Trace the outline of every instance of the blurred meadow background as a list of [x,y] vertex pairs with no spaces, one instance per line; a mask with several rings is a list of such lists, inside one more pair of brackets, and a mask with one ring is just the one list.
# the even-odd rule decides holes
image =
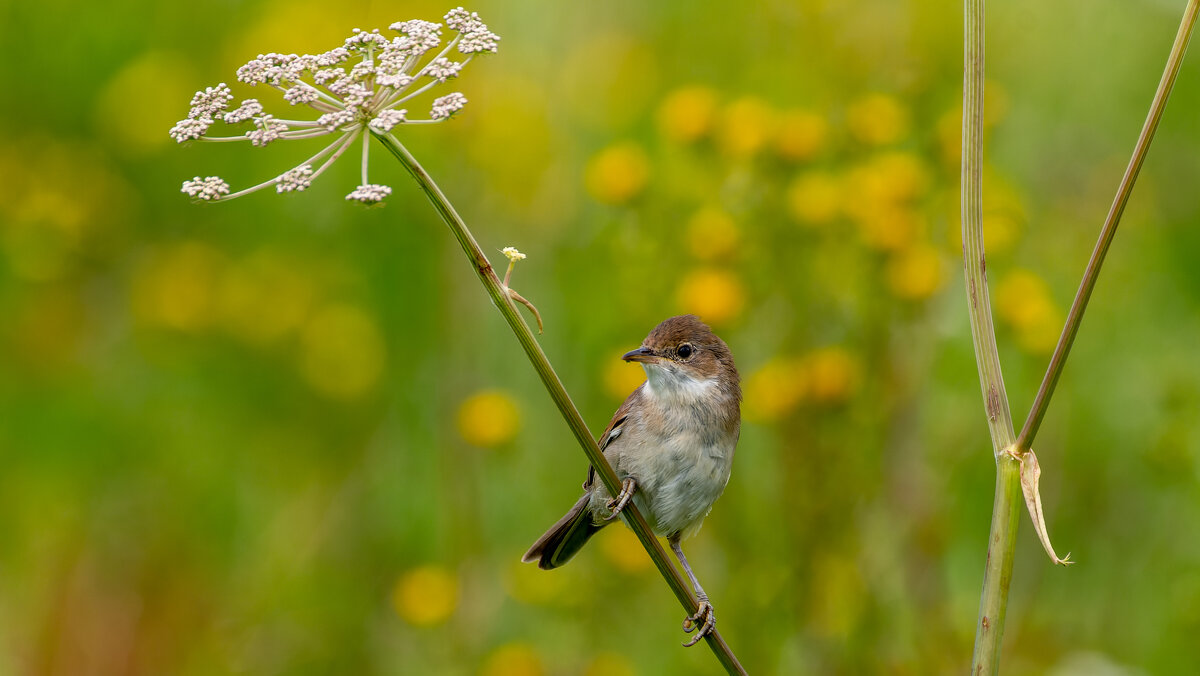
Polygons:
[[[376,146],[371,179],[395,188],[384,208],[364,209],[342,199],[358,182],[356,160],[343,160],[303,194],[263,192],[223,205],[193,205],[178,189],[191,176],[221,174],[237,189],[273,177],[321,145],[175,144],[167,135],[195,90],[224,81],[258,52],[312,52],[336,47],[350,31],[417,17],[436,21],[454,5],[414,2],[45,2],[3,4],[0,130],[0,674],[715,674],[709,650],[680,648],[682,611],[627,530],[608,528],[566,568],[546,573],[518,562],[526,547],[576,500],[587,463],[454,242],[414,183]],[[663,317],[697,312],[730,344],[745,380],[744,428],[732,479],[700,534],[685,546],[716,606],[722,632],[752,674],[959,674],[970,660],[995,472],[965,313],[958,216],[962,9],[957,2],[571,3],[512,1],[472,5],[502,38],[499,54],[474,61],[454,85],[471,103],[448,124],[400,128],[400,137],[441,184],[497,265],[509,244],[527,253],[512,282],[546,318],[543,346],[595,432],[643,377],[639,367],[619,361]],[[1200,311],[1200,64],[1194,52],[1185,66],[1037,443],[1051,535],[1079,565],[1053,568],[1023,515],[1002,662],[1012,674],[1190,674],[1199,671],[1200,591],[1200,360],[1196,359]],[[1022,422],[1160,75],[1184,2],[1047,3],[1020,0],[989,5],[985,227],[998,336],[1014,417]],[[235,95],[275,98],[240,85]]]

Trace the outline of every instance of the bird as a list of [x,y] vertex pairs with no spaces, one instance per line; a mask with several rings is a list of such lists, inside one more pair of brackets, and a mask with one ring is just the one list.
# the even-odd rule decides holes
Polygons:
[[695,534],[728,483],[740,430],[740,377],[727,344],[694,314],[666,318],[647,335],[640,347],[623,355],[623,360],[641,364],[648,378],[619,407],[597,442],[622,483],[617,497],[612,497],[590,466],[583,486],[584,492],[575,505],[531,546],[521,561],[538,563],[540,569],[549,570],[566,564],[596,532],[613,522],[631,499],[657,536],[665,537],[693,585],[699,604],[697,612],[684,620],[684,632],[698,631],[685,646],[694,645],[715,627],[715,610],[682,551],[681,540]]

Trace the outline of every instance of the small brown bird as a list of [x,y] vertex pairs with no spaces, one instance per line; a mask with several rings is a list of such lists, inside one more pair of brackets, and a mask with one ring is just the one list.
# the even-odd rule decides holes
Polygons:
[[590,467],[583,487],[585,492],[573,508],[533,544],[522,560],[548,570],[564,565],[596,532],[613,521],[631,498],[657,535],[665,536],[692,583],[700,603],[698,612],[684,621],[684,631],[699,630],[687,645],[694,645],[716,625],[713,607],[682,552],[681,539],[695,534],[727,484],[740,429],[740,382],[732,355],[726,344],[693,314],[666,319],[648,334],[641,347],[624,355],[623,360],[642,363],[648,380],[635,390],[619,408],[597,442],[622,482],[622,491],[613,499]]

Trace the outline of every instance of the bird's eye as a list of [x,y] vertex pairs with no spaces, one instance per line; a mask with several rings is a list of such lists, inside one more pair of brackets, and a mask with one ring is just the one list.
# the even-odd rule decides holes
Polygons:
[[678,348],[678,354],[679,358],[683,359],[687,359],[693,354],[693,349],[690,345],[685,343]]

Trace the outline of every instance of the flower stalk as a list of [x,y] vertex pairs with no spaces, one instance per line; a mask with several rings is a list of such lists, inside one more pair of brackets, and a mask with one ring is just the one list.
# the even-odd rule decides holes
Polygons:
[[[621,491],[621,482],[603,454],[579,412],[527,324],[520,317],[511,301],[509,291],[499,278],[463,220],[431,177],[404,146],[392,134],[375,134],[377,138],[412,176],[459,243],[490,298],[508,324],[600,479],[612,496]],[[689,585],[671,563],[665,551],[634,504],[630,502],[623,513],[660,572],[689,615],[695,614],[700,607]],[[716,628],[703,638],[729,674],[746,674],[744,669]]]
[[963,125],[962,130],[961,209],[964,268],[969,317],[979,376],[997,470],[997,479],[971,673],[979,675],[997,673],[1020,514],[1020,462],[1004,451],[1012,446],[1014,437],[1011,415],[1000,366],[988,291],[982,221],[982,151],[984,96],[984,0],[965,0]]
[[997,468],[997,480],[971,674],[996,674],[998,670],[1020,509],[1019,497],[1022,493],[1042,545],[1055,563],[1066,565],[1068,557],[1058,558],[1047,535],[1038,487],[1040,468],[1031,447],[1079,327],[1086,306],[1179,71],[1200,7],[1200,0],[1189,0],[1151,107],[1092,254],[1056,348],[1019,438],[1015,438],[998,358],[988,296],[982,227],[982,148],[984,45],[984,0],[965,0],[962,198],[964,265],[973,340]]

